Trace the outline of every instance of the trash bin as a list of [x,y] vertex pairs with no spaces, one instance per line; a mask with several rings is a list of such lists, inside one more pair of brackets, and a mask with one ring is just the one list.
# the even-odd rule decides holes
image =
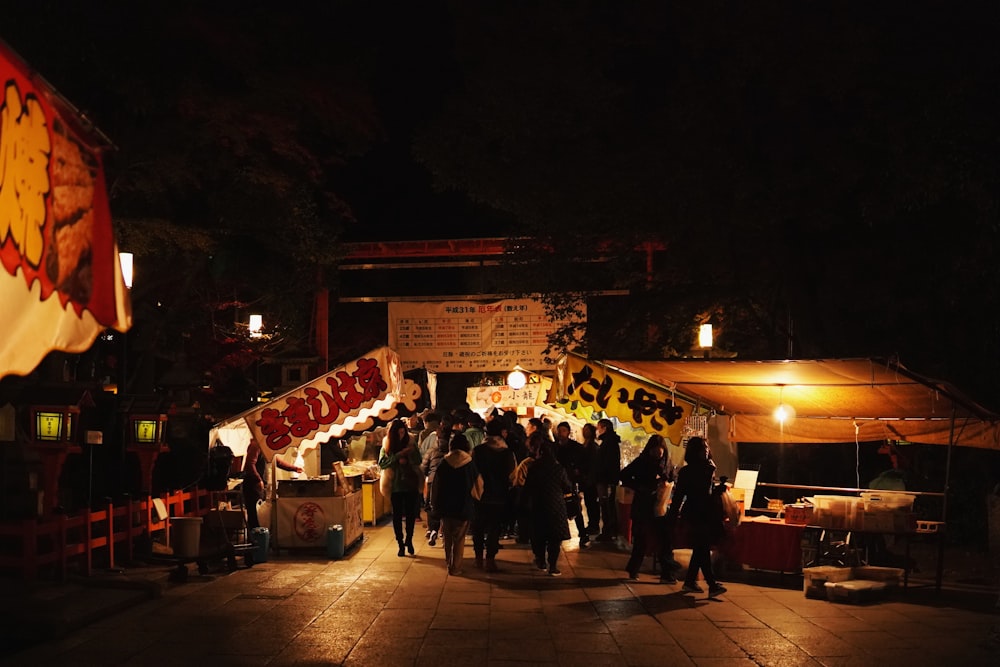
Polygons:
[[199,517],[171,517],[171,546],[175,555],[187,558],[193,558],[199,556],[201,530],[203,519]]
[[345,550],[343,526],[338,524],[328,526],[327,539],[327,554],[329,558],[334,559],[342,558]]
[[257,527],[251,530],[251,542],[254,546],[253,555],[253,561],[256,563],[262,563],[267,562],[268,557],[269,539],[269,529],[265,527]]

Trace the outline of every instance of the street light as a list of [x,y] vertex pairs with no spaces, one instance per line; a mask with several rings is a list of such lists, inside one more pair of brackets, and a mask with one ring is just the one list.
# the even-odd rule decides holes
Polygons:
[[515,365],[514,369],[507,375],[507,384],[513,389],[518,390],[523,388],[528,381],[523,369],[519,365]]
[[263,336],[262,330],[263,326],[262,315],[258,314],[250,314],[248,324],[249,334],[251,338],[258,338]]

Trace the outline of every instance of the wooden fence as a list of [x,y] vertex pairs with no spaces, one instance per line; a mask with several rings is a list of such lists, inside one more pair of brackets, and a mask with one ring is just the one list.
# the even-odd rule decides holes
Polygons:
[[111,569],[130,562],[138,556],[148,555],[148,546],[143,554],[136,553],[139,545],[149,545],[155,532],[163,531],[165,540],[169,545],[169,516],[202,516],[210,510],[213,500],[212,492],[196,487],[190,490],[174,492],[160,497],[166,508],[166,516],[160,516],[154,507],[154,498],[131,500],[125,505],[115,506],[110,504],[105,508],[70,516],[62,515],[14,521],[0,521],[0,576],[17,576],[31,580],[44,576],[65,579],[71,566],[89,577],[98,562],[99,566]]

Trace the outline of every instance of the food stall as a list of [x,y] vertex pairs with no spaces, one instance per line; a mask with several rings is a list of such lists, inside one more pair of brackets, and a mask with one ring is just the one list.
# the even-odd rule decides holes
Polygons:
[[272,462],[276,456],[295,452],[305,464],[299,478],[275,473],[276,483],[268,486],[271,491],[270,531],[276,536],[270,543],[276,548],[325,546],[328,526],[343,525],[345,546],[355,543],[362,535],[363,514],[362,491],[364,468],[334,464],[334,474],[318,475],[317,453],[318,445],[368,427],[377,416],[396,405],[402,396],[403,378],[398,355],[387,346],[372,351],[270,401],[218,424],[211,430],[209,442],[228,446],[236,457],[244,456],[252,440],[258,443],[267,461]]
[[[941,587],[943,542],[939,539],[946,526],[947,495],[952,447],[957,446],[1000,450],[1000,416],[974,403],[951,385],[916,374],[895,361],[872,359],[819,359],[751,361],[724,359],[693,359],[662,361],[611,360],[597,361],[567,353],[557,363],[556,397],[602,407],[606,413],[668,436],[671,423],[706,414],[711,422],[726,418],[725,437],[732,443],[775,443],[783,445],[899,441],[948,447],[943,491],[919,494],[943,497],[940,521],[898,523],[895,510],[878,516],[870,501],[863,515],[864,532],[877,525],[876,531],[910,537],[924,531],[938,534],[937,587]],[[751,521],[740,527],[746,542],[794,544],[795,529],[782,521]],[[869,489],[841,489],[852,496],[856,522],[858,495]],[[844,508],[843,529],[858,530],[856,523],[847,524],[848,509]],[[830,521],[840,521],[840,513],[831,510]],[[794,545],[781,554],[794,559]],[[710,437],[714,456],[716,441]],[[820,487],[818,494],[830,492]]]

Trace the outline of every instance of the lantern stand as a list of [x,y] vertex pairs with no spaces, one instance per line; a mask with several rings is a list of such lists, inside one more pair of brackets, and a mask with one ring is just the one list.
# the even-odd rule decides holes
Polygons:
[[168,416],[162,413],[128,413],[128,430],[126,446],[126,452],[136,453],[140,466],[143,494],[148,495],[152,493],[152,473],[158,456],[169,449],[164,443],[165,429]]
[[81,453],[81,447],[74,443],[79,424],[80,407],[76,405],[30,405],[32,444],[41,455],[43,467],[43,501],[42,514],[46,516],[54,514],[59,504],[59,482],[62,469],[69,454]]

